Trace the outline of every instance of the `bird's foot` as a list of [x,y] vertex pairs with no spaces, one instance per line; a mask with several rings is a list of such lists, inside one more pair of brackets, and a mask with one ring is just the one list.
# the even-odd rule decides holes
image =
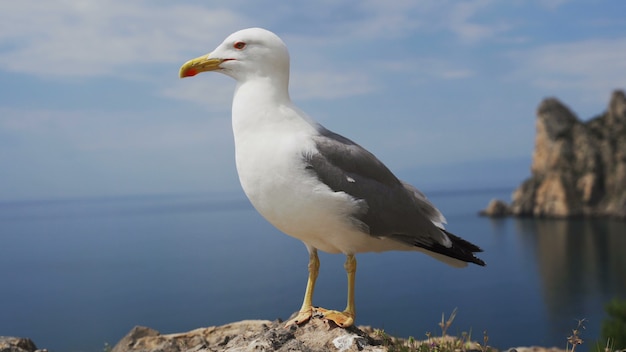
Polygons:
[[309,321],[313,314],[313,307],[308,307],[310,308],[304,308],[299,311],[295,317],[286,322],[285,326],[283,327],[288,328],[293,325],[299,325],[303,324],[308,321]]
[[316,307],[315,311],[323,315],[324,319],[328,321],[332,321],[338,326],[344,328],[351,327],[354,323],[354,314],[350,312],[346,311],[341,312],[334,310],[330,310],[322,308]]

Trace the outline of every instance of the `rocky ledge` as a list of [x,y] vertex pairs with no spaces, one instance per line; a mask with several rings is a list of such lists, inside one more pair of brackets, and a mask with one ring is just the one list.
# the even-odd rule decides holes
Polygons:
[[31,339],[27,338],[0,336],[0,352],[47,352],[47,349],[38,349],[34,342]]
[[[111,352],[216,352],[229,351],[233,352],[254,351],[293,351],[316,352],[338,351],[342,352],[355,351],[370,351],[409,350],[440,350],[440,346],[447,350],[463,350],[467,352],[480,352],[488,349],[476,342],[462,341],[453,337],[433,337],[426,341],[407,340],[388,336],[380,331],[366,326],[341,328],[324,320],[322,316],[316,315],[308,322],[298,327],[285,328],[283,321],[247,320],[214,327],[201,328],[182,333],[164,334],[147,327],[136,326],[112,348]],[[0,336],[0,352],[47,352],[47,350],[38,349],[30,339]],[[566,352],[562,349],[537,347],[518,347],[505,350],[509,352]],[[496,348],[488,347],[489,351],[498,352]],[[424,344],[428,344],[426,349],[420,348]]]
[[356,327],[345,329],[330,325],[322,319],[314,318],[306,324],[300,327],[284,328],[282,321],[252,320],[242,321],[217,327],[202,328],[183,333],[169,334],[163,335],[152,329],[144,327],[135,327],[119,342],[113,347],[112,352],[139,352],[160,351],[171,352],[194,351],[306,351],[314,352],[320,351],[386,351],[380,347],[381,343],[362,330]]
[[510,206],[501,200],[494,200],[480,214],[490,216],[505,216],[510,215],[540,217],[614,217],[626,219],[626,98],[623,91],[615,91],[612,95],[606,112],[586,122],[582,122],[563,104],[555,98],[545,99],[539,106],[537,112],[535,146],[531,168],[531,177],[523,182],[513,193]]

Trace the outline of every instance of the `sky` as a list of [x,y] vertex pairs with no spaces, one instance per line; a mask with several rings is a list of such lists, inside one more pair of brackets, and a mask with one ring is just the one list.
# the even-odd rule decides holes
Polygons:
[[180,80],[178,69],[186,60],[211,52],[230,32],[249,27],[262,27],[277,33],[288,45],[291,57],[291,96],[295,103],[327,128],[350,138],[373,152],[399,176],[424,190],[511,185],[527,177],[534,142],[536,106],[546,97],[557,97],[585,120],[605,111],[612,90],[626,87],[626,1],[574,0],[420,0],[276,1],[54,0],[0,1],[0,201],[205,192],[241,192],[236,173],[230,117],[234,80],[215,72]]

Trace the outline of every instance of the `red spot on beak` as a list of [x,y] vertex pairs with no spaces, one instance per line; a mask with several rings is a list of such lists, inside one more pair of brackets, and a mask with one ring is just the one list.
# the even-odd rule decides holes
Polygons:
[[194,76],[198,74],[198,71],[196,69],[192,68],[189,69],[183,73],[183,77],[189,77]]

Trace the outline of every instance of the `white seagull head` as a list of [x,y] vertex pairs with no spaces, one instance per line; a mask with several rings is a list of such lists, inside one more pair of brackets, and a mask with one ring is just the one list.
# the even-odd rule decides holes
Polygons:
[[288,80],[289,70],[289,54],[286,45],[276,34],[261,28],[248,28],[234,33],[229,36],[214,50],[208,54],[188,61],[181,67],[179,74],[181,78],[193,76],[201,72],[212,71],[220,72],[232,77],[240,82],[258,78],[267,78],[274,79],[279,77]]

